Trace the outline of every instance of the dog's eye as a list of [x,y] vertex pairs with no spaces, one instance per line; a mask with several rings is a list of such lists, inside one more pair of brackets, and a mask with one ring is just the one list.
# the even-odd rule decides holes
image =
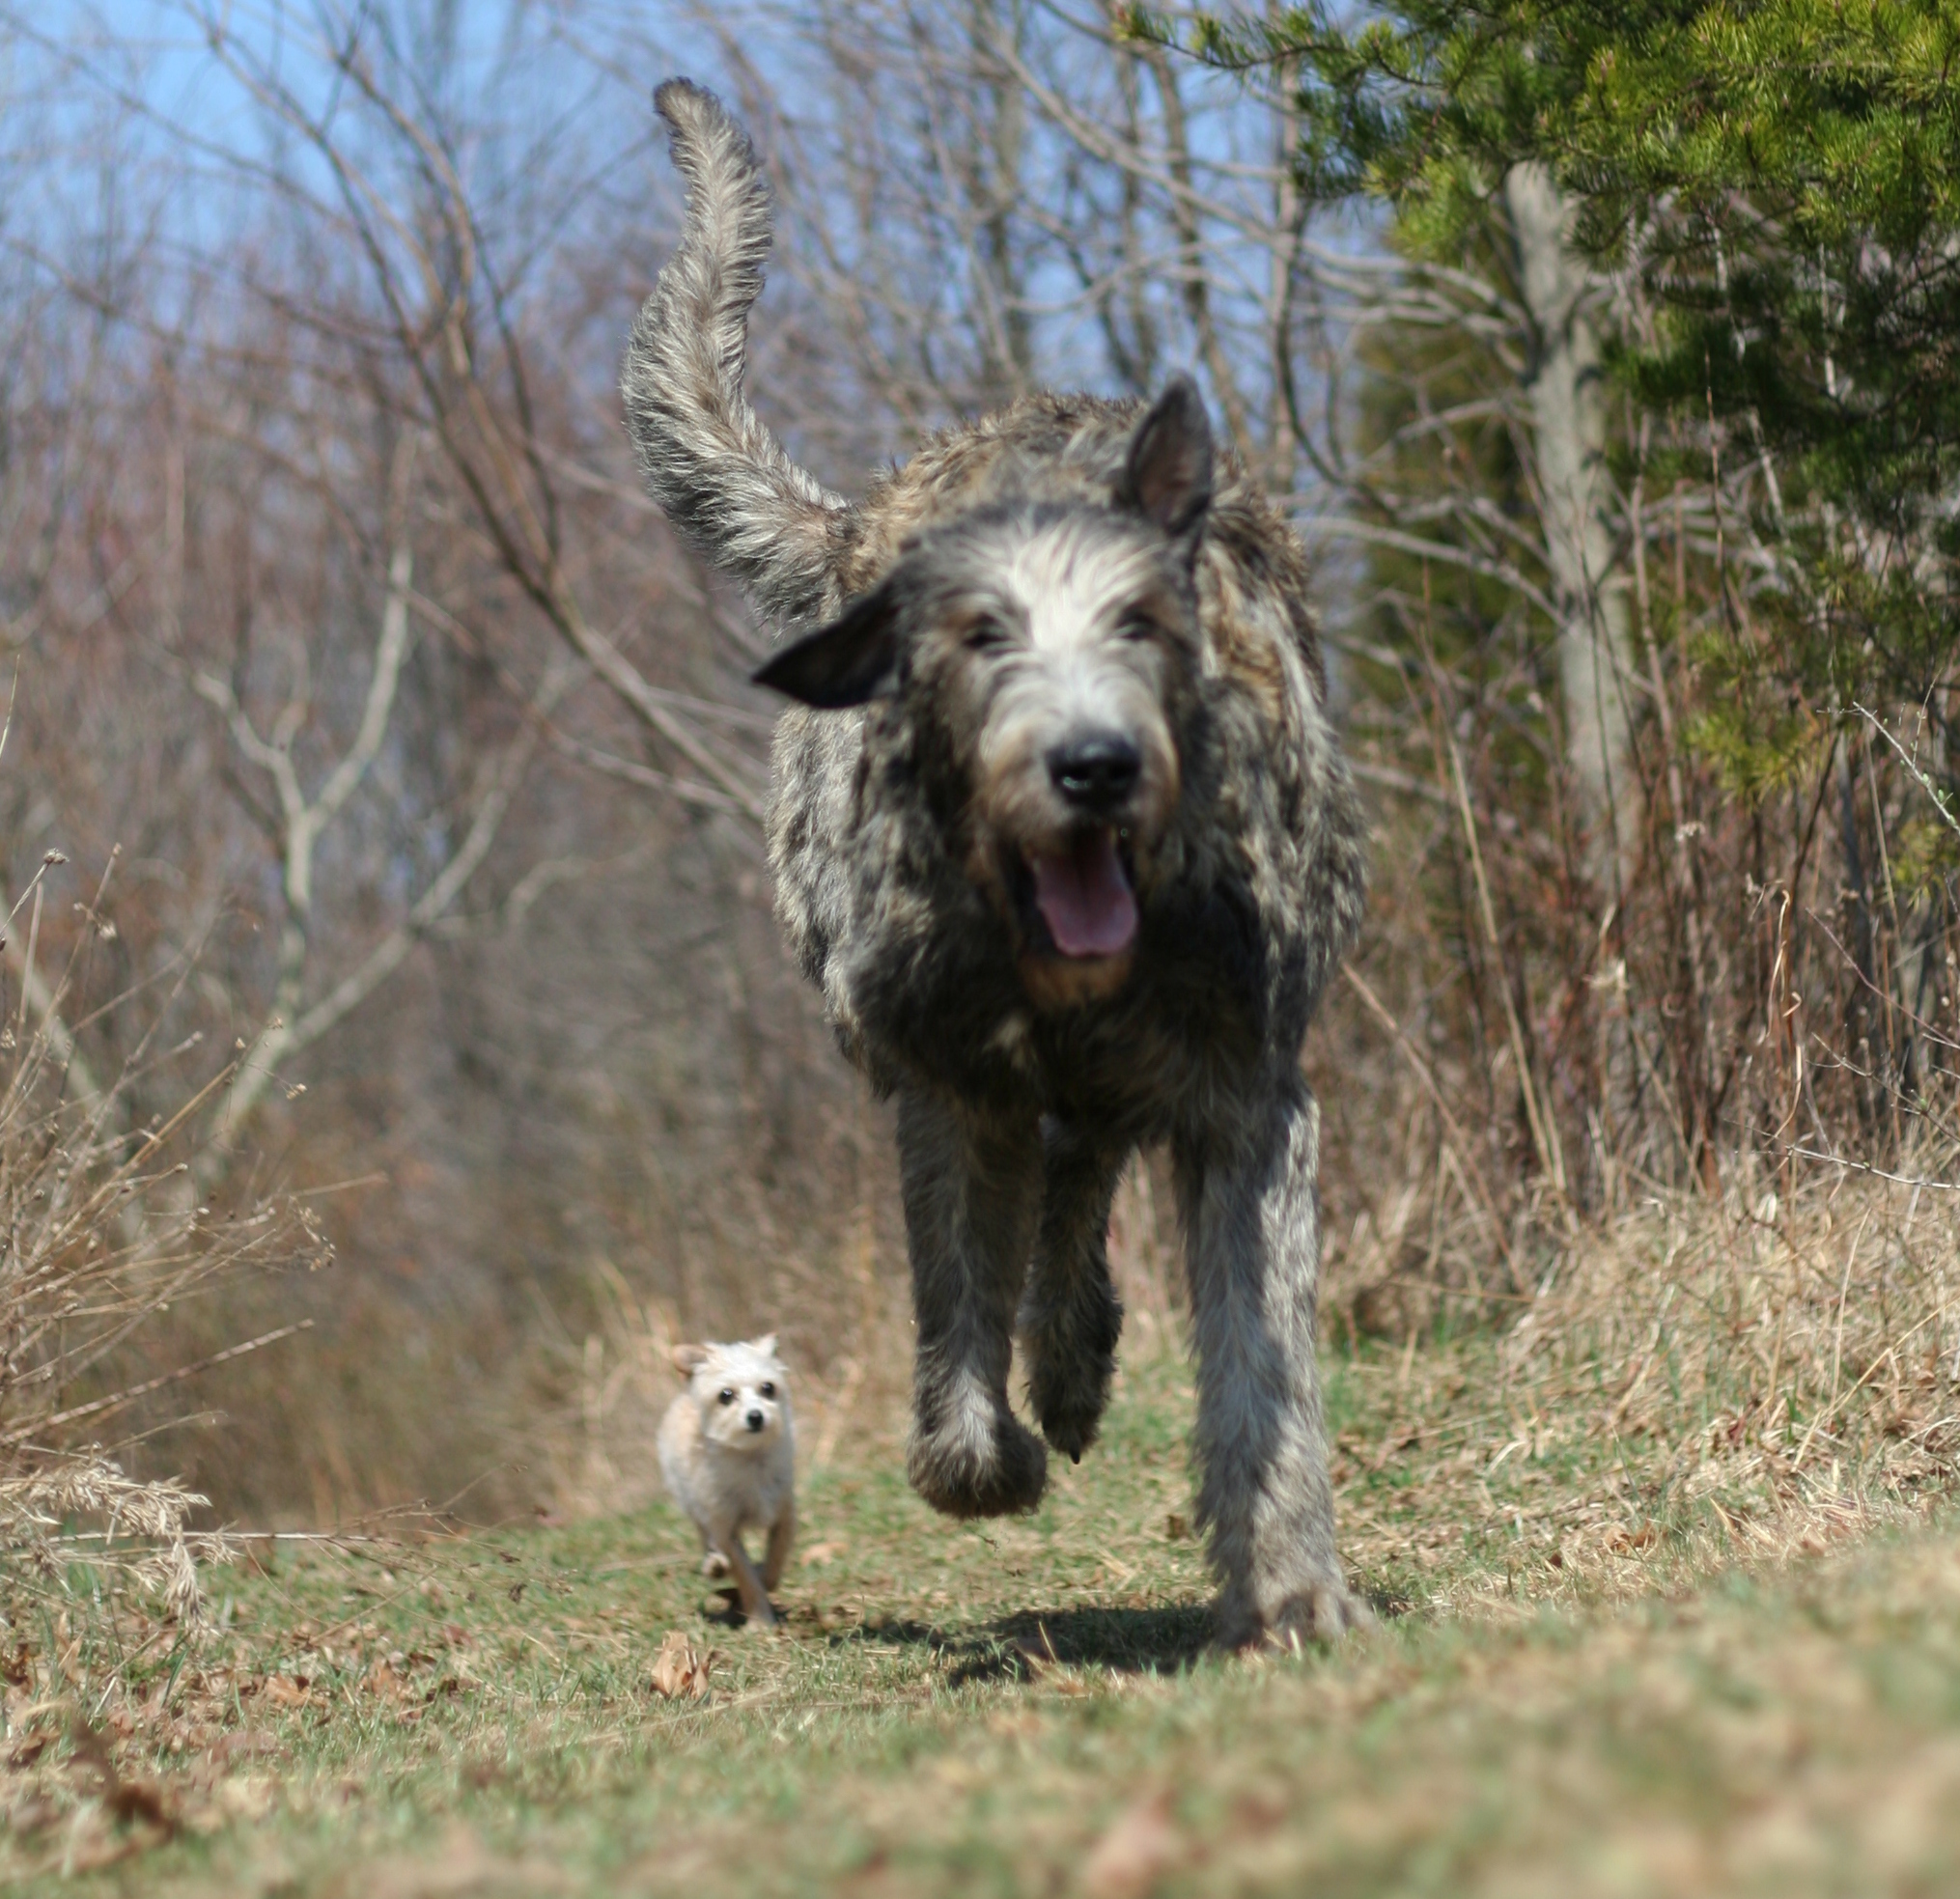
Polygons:
[[765,1400],[772,1400],[775,1395],[775,1387],[772,1382],[765,1382],[759,1387],[759,1395]]
[[964,645],[969,652],[980,653],[998,651],[1008,645],[1008,636],[1005,629],[995,621],[982,620],[969,628],[964,639]]
[[1136,614],[1126,618],[1118,628],[1119,637],[1127,641],[1137,642],[1146,642],[1156,637],[1159,629],[1156,622],[1147,616]]
[[738,1396],[735,1389],[731,1387],[723,1387],[718,1394],[718,1402],[724,1406],[732,1405]]

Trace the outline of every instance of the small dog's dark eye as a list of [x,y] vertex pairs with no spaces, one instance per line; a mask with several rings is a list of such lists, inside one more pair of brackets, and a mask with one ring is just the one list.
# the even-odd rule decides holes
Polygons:
[[1129,641],[1147,641],[1156,636],[1158,629],[1156,622],[1145,616],[1134,615],[1124,621],[1119,628],[1119,637]]
[[999,650],[1007,644],[1007,633],[999,624],[991,620],[984,620],[975,624],[965,636],[964,644],[968,651],[979,653]]
[[731,1405],[736,1401],[737,1391],[731,1387],[723,1387],[718,1394],[718,1402],[724,1406]]
[[775,1387],[772,1382],[765,1382],[759,1387],[759,1395],[766,1400],[775,1398]]

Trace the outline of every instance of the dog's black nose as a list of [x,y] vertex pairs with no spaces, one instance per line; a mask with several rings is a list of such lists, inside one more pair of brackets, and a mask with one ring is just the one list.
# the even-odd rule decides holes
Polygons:
[[751,1410],[746,1414],[745,1421],[747,1428],[752,1432],[760,1432],[764,1427],[766,1421],[763,1411],[759,1410]]
[[1052,782],[1065,799],[1078,808],[1095,813],[1108,813],[1128,797],[1140,773],[1141,757],[1135,744],[1120,733],[1105,731],[1083,734],[1070,740],[1049,754],[1048,765]]

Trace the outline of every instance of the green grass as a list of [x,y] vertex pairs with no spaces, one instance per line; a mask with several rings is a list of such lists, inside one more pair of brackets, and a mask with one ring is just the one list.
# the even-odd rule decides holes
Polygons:
[[[0,1881],[15,1890],[396,1894],[450,1892],[1279,1893],[1941,1892],[1960,1878],[1960,1533],[1932,1516],[1787,1565],[1741,1562],[1709,1539],[1704,1500],[1638,1474],[1610,1443],[1587,1455],[1511,1420],[1479,1380],[1491,1348],[1473,1339],[1423,1354],[1363,1351],[1331,1379],[1347,1549],[1386,1615],[1383,1628],[1330,1654],[1222,1661],[1205,1652],[1207,1574],[1189,1535],[1188,1374],[1175,1356],[1143,1353],[1121,1382],[1105,1441],[1030,1520],[975,1526],[938,1521],[906,1492],[886,1427],[802,1482],[800,1555],[778,1594],[788,1626],[774,1634],[728,1628],[697,1569],[692,1532],[667,1509],[563,1527],[527,1527],[413,1549],[321,1550],[211,1578],[218,1632],[192,1655],[126,1601],[86,1606],[19,1578],[13,1606]],[[654,1659],[670,1630],[715,1651],[705,1699],[664,1700],[651,1687]]]

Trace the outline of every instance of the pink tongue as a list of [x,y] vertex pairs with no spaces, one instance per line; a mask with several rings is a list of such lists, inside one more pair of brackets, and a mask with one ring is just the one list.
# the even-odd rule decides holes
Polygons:
[[1102,828],[1082,836],[1065,852],[1031,857],[1035,901],[1060,953],[1073,957],[1110,956],[1127,948],[1135,934],[1137,919],[1135,902],[1118,857],[1112,830]]

